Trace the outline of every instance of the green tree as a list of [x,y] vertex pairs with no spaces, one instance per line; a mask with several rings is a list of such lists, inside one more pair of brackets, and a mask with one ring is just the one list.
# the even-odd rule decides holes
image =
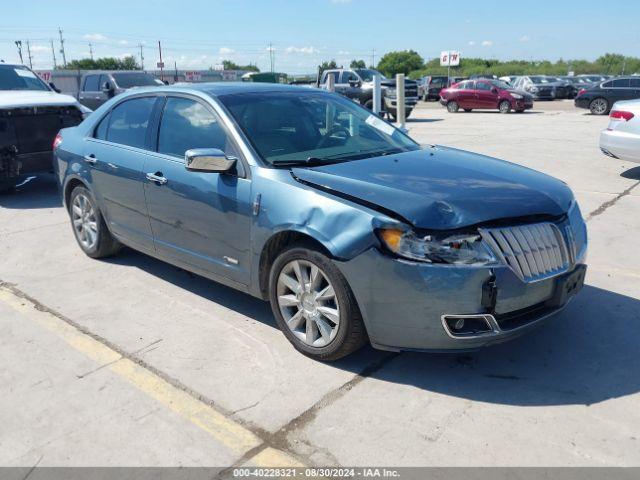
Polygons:
[[230,60],[223,60],[222,64],[225,71],[226,70],[242,70],[254,72],[260,72],[259,68],[255,65],[251,64],[245,65],[240,65]]
[[364,69],[366,68],[366,64],[364,60],[354,60],[356,59],[352,60],[350,64],[350,68],[357,69]]
[[[141,68],[137,63],[135,57],[131,56],[127,56],[123,58],[106,57],[94,59],[88,58],[73,60],[67,64],[67,69],[96,70],[138,70]],[[57,68],[64,69],[63,65]]]
[[397,51],[386,53],[381,59],[377,67],[383,73],[388,76],[392,76],[398,73],[408,74],[413,71],[422,68],[424,64],[422,57],[416,52],[412,50],[407,50],[403,51]]
[[335,60],[331,60],[329,61],[323,61],[321,65],[318,66],[319,71],[319,75],[323,75],[322,74],[325,70],[334,69],[338,68],[337,64]]

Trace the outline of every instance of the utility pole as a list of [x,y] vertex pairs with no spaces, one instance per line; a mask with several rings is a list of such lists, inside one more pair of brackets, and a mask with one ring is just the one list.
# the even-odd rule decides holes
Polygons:
[[270,70],[272,74],[274,71],[274,57],[272,43],[270,43],[269,46],[270,64]]
[[87,44],[89,45],[89,51],[91,60],[95,59],[94,58],[93,55],[92,43]]
[[23,60],[22,49],[22,41],[18,40],[14,42],[18,50],[18,54],[19,54],[21,64],[24,64]]
[[33,68],[32,63],[32,57],[30,49],[30,41],[28,40],[26,41],[27,47],[27,51],[29,63],[30,68]]
[[54,43],[53,39],[50,39],[51,49],[53,60],[53,68],[56,69],[57,67],[57,65],[55,53]]
[[60,52],[62,56],[64,69],[65,67],[66,69],[67,65],[66,56],[64,46],[64,41],[61,28],[59,26],[60,49]]
[[370,68],[375,68],[375,48],[373,48],[372,51],[371,60],[371,64]]
[[161,42],[159,41],[158,40],[159,58],[159,66],[161,74],[161,81],[165,82],[164,81],[164,77],[163,72],[164,65],[162,59]]
[[141,69],[144,70],[144,60],[143,49],[143,45],[141,42],[138,46],[140,49],[140,55],[141,65]]

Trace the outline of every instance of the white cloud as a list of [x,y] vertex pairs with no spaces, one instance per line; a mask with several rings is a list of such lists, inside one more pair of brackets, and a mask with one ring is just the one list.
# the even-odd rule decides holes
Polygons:
[[343,55],[345,56],[350,54],[350,52],[349,51],[341,50],[338,53],[338,55]]
[[120,40],[119,39],[118,44],[124,46],[129,44],[130,43],[126,40]]
[[227,47],[221,47],[219,50],[219,54],[222,55],[229,55],[234,53],[235,51],[234,49]]
[[493,45],[493,41],[489,40],[485,40],[480,44],[484,47],[489,47]]
[[286,53],[290,54],[295,53],[306,54],[310,54],[319,53],[319,50],[312,46],[304,47],[300,47],[290,46],[285,49]]
[[44,45],[32,44],[30,47],[31,52],[33,53],[46,52],[50,52],[52,47]]
[[469,41],[468,44],[470,46],[475,46],[476,44],[476,42],[472,40],[473,41]]
[[519,41],[522,42],[528,42],[530,39],[530,37],[526,35],[522,35],[524,36],[520,37]]
[[102,41],[107,40],[107,37],[103,35],[98,33],[93,33],[95,34],[85,34],[83,37],[84,39],[92,41]]

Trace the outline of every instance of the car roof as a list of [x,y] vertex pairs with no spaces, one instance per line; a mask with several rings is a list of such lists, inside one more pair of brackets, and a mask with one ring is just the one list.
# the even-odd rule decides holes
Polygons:
[[[278,92],[288,91],[297,92],[309,92],[310,88],[301,86],[271,83],[251,82],[211,82],[207,83],[197,83],[168,86],[154,86],[131,89],[130,95],[144,93],[158,93],[163,92],[202,93],[214,96],[243,93]],[[317,92],[326,92],[321,89],[316,89]]]
[[124,75],[131,74],[143,74],[152,75],[149,73],[144,71],[138,70],[92,70],[83,74],[83,76],[93,75],[108,74],[126,74]]

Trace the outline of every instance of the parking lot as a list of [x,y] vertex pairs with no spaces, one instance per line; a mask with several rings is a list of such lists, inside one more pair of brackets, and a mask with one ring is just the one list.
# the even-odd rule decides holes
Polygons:
[[572,101],[536,102],[533,110],[522,114],[490,112],[449,113],[437,103],[421,103],[407,124],[412,137],[421,142],[447,145],[505,159],[556,176],[569,184],[578,199],[589,230],[588,278],[583,292],[545,327],[517,340],[474,353],[441,355],[376,351],[368,347],[338,362],[323,365],[297,353],[277,328],[268,304],[131,250],[106,261],[91,260],[79,250],[51,177],[35,178],[0,199],[0,370],[0,457],[1,465],[96,466],[344,465],[451,466],[640,466],[640,260],[635,244],[640,230],[640,167],[606,157],[598,149],[598,136],[609,120],[574,108]]

